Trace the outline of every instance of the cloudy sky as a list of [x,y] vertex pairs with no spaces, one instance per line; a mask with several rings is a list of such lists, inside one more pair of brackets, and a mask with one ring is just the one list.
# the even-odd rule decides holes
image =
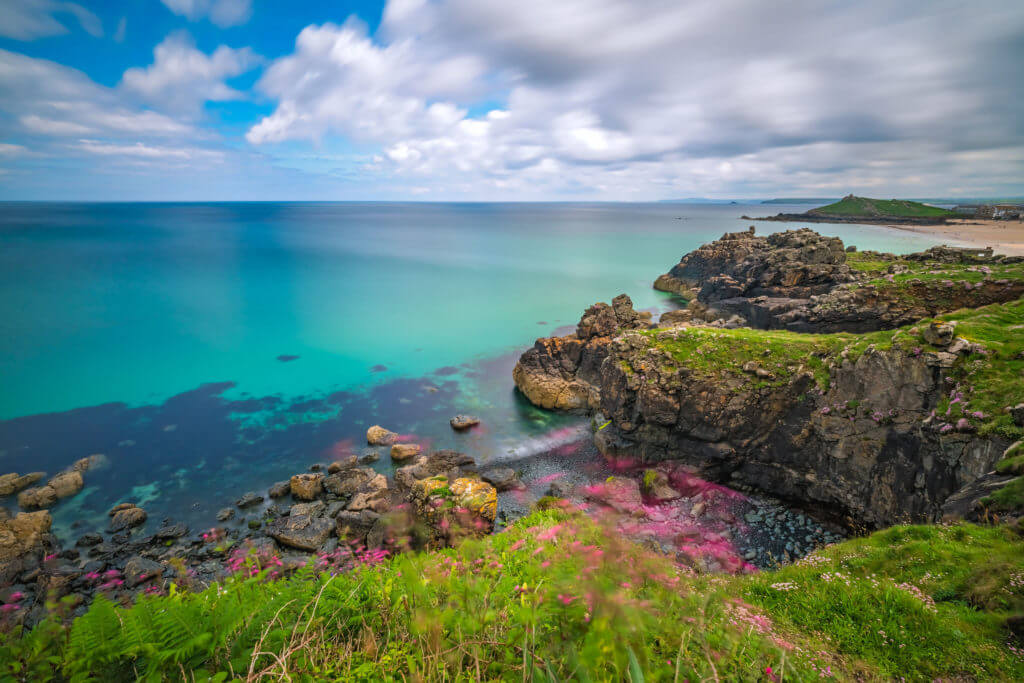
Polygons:
[[188,199],[643,200],[690,197],[836,196],[850,192],[876,197],[1024,195],[1024,0],[960,0],[404,0],[312,3],[293,0],[0,0],[0,199]]

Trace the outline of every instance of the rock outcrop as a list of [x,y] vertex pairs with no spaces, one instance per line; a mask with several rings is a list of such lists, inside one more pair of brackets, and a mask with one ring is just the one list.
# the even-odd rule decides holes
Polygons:
[[534,404],[545,408],[569,411],[585,411],[599,406],[599,393],[596,386],[600,379],[600,366],[606,357],[609,340],[621,331],[651,328],[650,314],[634,311],[630,297],[623,294],[614,298],[612,304],[598,303],[588,308],[579,322],[576,333],[563,337],[538,338],[533,348],[523,354],[513,371],[513,378],[518,389]]
[[[1017,263],[1017,257],[996,256],[989,250],[936,247],[923,252],[901,256],[867,251],[863,255],[877,262],[893,262],[886,273],[853,272],[847,262],[847,251],[839,238],[822,236],[807,228],[759,237],[751,231],[728,234],[685,255],[677,265],[654,282],[655,289],[673,292],[691,300],[689,317],[700,322],[739,320],[729,328],[741,324],[763,329],[785,329],[801,332],[864,332],[895,328],[928,317],[966,307],[976,307],[1013,300],[1024,294],[1024,278],[1003,279],[987,276],[979,282],[964,278],[961,271],[951,271],[950,278],[921,277],[908,279],[897,286],[892,278],[909,270],[895,261],[929,263],[935,266],[1002,264]],[[662,324],[687,321],[683,313],[673,313]],[[889,280],[876,277],[884,274]]]
[[958,432],[930,416],[949,386],[945,370],[957,357],[949,352],[911,353],[899,348],[883,351],[869,349],[857,357],[838,355],[825,359],[829,370],[826,392],[808,367],[796,364],[781,376],[749,362],[750,370],[726,367],[697,370],[675,361],[647,337],[629,333],[615,340],[613,355],[602,365],[601,410],[612,422],[595,437],[603,453],[649,463],[669,459],[692,465],[702,476],[736,487],[758,489],[844,519],[847,524],[873,527],[908,521],[932,521],[940,518],[945,500],[989,472],[1007,445],[1002,439]]
[[727,233],[719,240],[709,243],[686,255],[666,274],[658,278],[654,288],[685,295],[695,291],[700,302],[708,304],[725,299],[765,296],[774,298],[803,299],[827,292],[839,284],[855,281],[847,264],[843,242],[838,238],[824,237],[809,229],[780,232],[765,237],[757,236],[752,226],[748,232]]

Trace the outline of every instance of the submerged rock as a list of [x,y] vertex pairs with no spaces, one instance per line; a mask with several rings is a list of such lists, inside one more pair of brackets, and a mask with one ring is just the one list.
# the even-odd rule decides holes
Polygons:
[[264,497],[253,492],[248,492],[236,501],[236,506],[243,509],[264,503]]
[[58,499],[69,497],[79,492],[84,487],[84,483],[81,472],[73,470],[58,474],[48,482],[48,486],[54,489]]
[[12,495],[40,481],[46,474],[42,472],[35,472],[19,476],[17,473],[11,473],[0,475],[0,497]]
[[47,508],[55,504],[58,498],[56,490],[49,485],[41,487],[34,487],[23,490],[18,495],[18,503],[19,507],[25,510],[29,510],[41,508]]

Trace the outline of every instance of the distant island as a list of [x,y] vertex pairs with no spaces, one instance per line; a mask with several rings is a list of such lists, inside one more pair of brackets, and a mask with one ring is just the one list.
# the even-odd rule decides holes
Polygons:
[[914,201],[894,199],[886,200],[860,197],[850,194],[837,202],[816,208],[800,214],[789,214],[781,213],[771,217],[752,218],[744,215],[742,219],[757,220],[823,222],[835,223],[839,222],[901,224],[941,224],[958,215],[954,211]]

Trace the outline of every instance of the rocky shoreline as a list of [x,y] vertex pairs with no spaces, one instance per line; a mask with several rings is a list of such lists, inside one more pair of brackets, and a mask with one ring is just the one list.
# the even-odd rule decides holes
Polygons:
[[[524,395],[538,405],[558,404],[548,392],[567,385],[589,398],[586,406],[608,423],[595,437],[605,457],[627,458],[638,465],[668,461],[687,465],[700,476],[737,488],[764,492],[841,522],[850,529],[988,515],[985,499],[1012,477],[994,471],[1024,427],[1024,410],[1012,379],[998,429],[993,416],[970,406],[987,399],[988,387],[975,385],[974,372],[1016,371],[1015,360],[999,358],[996,348],[957,335],[957,324],[925,320],[958,309],[1017,303],[1024,290],[1022,259],[994,255],[989,251],[940,247],[907,256],[860,252],[805,228],[761,237],[751,230],[730,234],[687,255],[654,285],[690,300],[687,309],[664,316],[653,330],[629,325],[588,339],[584,327],[561,339],[539,340],[522,358],[514,377]],[[587,362],[574,352],[583,341]],[[1012,519],[1021,513],[1002,511]]]
[[[539,456],[478,468],[472,456],[453,450],[431,450],[378,425],[366,430],[367,448],[309,468],[220,510],[214,525],[198,531],[170,518],[144,533],[148,513],[134,500],[113,507],[106,533],[83,532],[72,547],[60,547],[50,530],[49,507],[82,491],[91,471],[107,465],[102,455],[84,457],[48,480],[43,473],[0,475],[0,496],[16,496],[22,513],[0,515],[0,598],[24,625],[38,622],[51,601],[61,600],[70,615],[81,614],[98,593],[121,603],[174,586],[197,590],[238,572],[288,573],[310,563],[333,572],[379,561],[388,554],[453,545],[461,538],[489,533],[534,507],[568,499],[623,533],[699,571],[741,572],[794,560],[853,531],[901,522],[984,517],[986,499],[1015,476],[992,468],[1012,447],[1004,434],[986,429],[987,415],[965,409],[983,392],[966,371],[994,353],[983,343],[959,336],[956,324],[925,319],[954,309],[1015,302],[1024,292],[1024,261],[983,251],[940,248],[904,256],[857,251],[807,229],[761,237],[750,231],[730,234],[687,255],[654,285],[688,299],[688,307],[663,314],[657,324],[625,295],[587,308],[573,333],[539,340],[522,355],[512,374],[516,387],[531,403],[546,409],[593,415],[592,429]],[[449,421],[453,431],[473,430],[479,420],[460,414]],[[368,465],[389,456],[394,476],[379,473]],[[1024,405],[1012,411],[1016,425],[1024,423]]]

